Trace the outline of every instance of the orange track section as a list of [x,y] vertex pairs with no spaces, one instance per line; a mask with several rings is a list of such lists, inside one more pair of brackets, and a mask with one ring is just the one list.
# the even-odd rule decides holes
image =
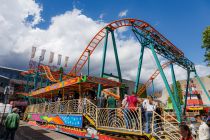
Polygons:
[[[88,52],[89,52],[91,56],[92,54],[98,45],[103,39],[105,36],[106,32],[106,28],[108,27],[113,30],[117,29],[117,28],[129,26],[133,26],[137,28],[143,32],[147,34],[152,38],[159,44],[166,47],[167,48],[169,48],[171,52],[178,56],[182,56],[184,55],[182,51],[177,48],[168,40],[161,34],[150,25],[147,23],[141,20],[129,18],[125,18],[127,19],[121,19],[110,23],[99,31],[92,39],[83,52],[76,63],[72,68],[67,75],[63,76],[63,80],[69,79],[67,78],[69,77],[78,75],[87,61],[88,59]],[[47,77],[50,81],[57,82],[59,81],[59,78],[55,78],[55,75],[53,75],[49,67],[47,66],[43,66],[42,64],[42,67],[46,73]]]
[[[140,96],[146,89],[148,87],[152,84],[152,80],[156,78],[159,74],[160,73],[159,69],[156,69],[156,70],[145,84],[138,90],[137,95]],[[165,68],[173,62],[168,61],[170,62],[167,62],[162,65],[163,70]]]
[[135,27],[141,30],[146,33],[150,33],[150,36],[158,43],[166,47],[169,47],[172,52],[176,55],[178,56],[182,56],[184,55],[182,51],[177,48],[168,40],[156,30],[151,26],[147,23],[141,20],[140,20],[128,18],[126,19],[121,19],[113,22],[109,24],[100,30],[93,38],[87,46],[86,49],[85,49],[77,62],[72,68],[68,74],[73,75],[78,75],[81,70],[87,61],[88,59],[88,52],[90,52],[90,56],[104,37],[105,37],[106,29],[108,27],[114,30],[118,28],[128,26],[132,26],[134,22],[135,23]]
[[118,100],[119,98],[120,100],[120,96],[115,94],[115,93],[110,92],[106,90],[101,91],[105,93],[105,94],[113,96],[114,98]]

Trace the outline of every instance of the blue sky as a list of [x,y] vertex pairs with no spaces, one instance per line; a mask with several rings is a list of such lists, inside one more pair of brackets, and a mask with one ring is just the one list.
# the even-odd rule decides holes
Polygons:
[[42,18],[45,20],[36,26],[43,29],[47,29],[50,24],[51,17],[62,14],[73,9],[75,7],[81,10],[83,14],[95,20],[98,20],[100,15],[103,14],[103,19],[106,23],[120,18],[118,16],[120,12],[124,10],[128,10],[126,17],[130,17],[140,19],[146,21],[154,27],[174,44],[184,52],[186,56],[196,64],[200,64],[203,63],[204,57],[204,51],[201,47],[202,43],[202,33],[206,26],[210,25],[210,19],[209,15],[210,11],[210,1],[206,0],[178,0],[174,1],[158,0],[109,0],[77,0],[73,1],[69,0],[36,0],[39,4],[43,6],[43,10],[41,13]]
[[[31,46],[37,47],[36,56],[33,60],[37,62],[42,49],[46,49],[45,59],[43,63],[47,65],[56,65],[59,54],[62,54],[62,67],[63,65],[65,56],[69,56],[68,67],[64,70],[69,71],[76,62],[83,51],[94,35],[106,24],[120,18],[120,13],[124,13],[123,18],[134,18],[146,21],[155,28],[175,45],[185,53],[185,56],[194,62],[199,76],[203,76],[210,75],[210,67],[207,67],[204,62],[204,51],[201,47],[202,43],[202,33],[207,26],[210,25],[210,1],[204,0],[116,0],[34,0],[5,0],[0,6],[0,65],[24,70],[28,69],[28,63],[31,56]],[[132,38],[126,28],[121,28],[115,33],[122,75],[123,79],[135,80],[138,66],[140,46],[136,39]],[[141,78],[141,82],[145,82],[157,68],[150,51],[147,48],[144,55]],[[90,70],[92,75],[98,76],[101,70],[102,52],[103,39],[102,41],[91,56]],[[107,55],[105,72],[110,73],[117,74],[113,51],[108,48]],[[176,65],[174,67],[177,80],[186,79],[186,71]],[[49,58],[50,52],[55,52],[55,56],[53,64],[49,64]],[[157,77],[154,82],[160,87],[164,87],[161,78]],[[170,69],[164,69],[170,84],[171,78]],[[82,72],[84,74],[87,69],[86,64]],[[162,59],[160,63],[165,63]],[[108,46],[111,46],[110,41]]]

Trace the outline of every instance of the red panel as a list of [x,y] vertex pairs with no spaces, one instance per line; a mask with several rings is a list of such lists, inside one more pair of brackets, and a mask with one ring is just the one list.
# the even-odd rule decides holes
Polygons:
[[187,105],[203,105],[203,101],[202,100],[194,99],[189,99],[191,100],[187,100]]

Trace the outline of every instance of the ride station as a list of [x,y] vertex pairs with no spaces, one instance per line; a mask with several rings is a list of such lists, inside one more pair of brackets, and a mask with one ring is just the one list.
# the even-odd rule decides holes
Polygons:
[[[35,125],[45,129],[49,129],[76,136],[80,138],[88,138],[104,140],[148,139],[165,139],[178,140],[180,139],[179,128],[179,124],[183,122],[186,117],[186,111],[191,110],[189,97],[191,92],[187,89],[191,86],[190,81],[190,75],[194,74],[209,100],[210,100],[210,96],[205,88],[196,71],[194,63],[185,57],[183,52],[180,50],[148,23],[137,19],[128,18],[124,19],[120,19],[110,23],[103,28],[95,35],[82,53],[78,60],[68,73],[64,73],[62,69],[55,71],[49,66],[40,63],[35,67],[31,67],[29,70],[22,73],[27,79],[33,78],[34,82],[33,90],[29,91],[29,87],[26,87],[26,92],[20,94],[24,95],[29,100],[30,104],[26,109],[24,119],[27,120],[30,125]],[[142,112],[140,107],[138,107],[134,110],[129,110],[129,113],[125,113],[124,108],[101,108],[97,107],[97,102],[95,98],[100,97],[102,93],[106,95],[112,96],[119,101],[123,99],[123,94],[113,92],[109,89],[121,88],[122,84],[122,77],[114,31],[122,27],[129,27],[138,41],[142,51],[139,52],[139,58],[134,91],[138,97],[152,84],[154,79],[160,74],[166,88],[168,94],[171,99],[175,116],[165,111],[160,116],[157,112],[153,111],[152,121],[150,125],[151,133],[148,134],[144,132],[144,125],[142,121]],[[158,69],[153,73],[147,82],[143,86],[139,87],[139,83],[141,75],[143,56],[146,48],[151,50],[151,51]],[[183,68],[187,71],[186,90],[184,93],[184,107],[181,107],[177,92],[176,79],[173,67],[175,64]],[[102,59],[100,76],[93,76],[89,74],[90,59],[93,52],[102,41],[104,41],[103,54]],[[109,34],[111,36],[117,70],[117,76],[105,73],[105,67]],[[173,85],[173,94],[163,69],[170,66]],[[158,54],[169,61],[161,65]],[[82,75],[80,73],[87,62],[88,72]],[[118,79],[117,81],[105,77],[108,76]],[[54,101],[55,97],[60,97],[60,100]],[[90,98],[86,95],[91,95],[91,98]]]

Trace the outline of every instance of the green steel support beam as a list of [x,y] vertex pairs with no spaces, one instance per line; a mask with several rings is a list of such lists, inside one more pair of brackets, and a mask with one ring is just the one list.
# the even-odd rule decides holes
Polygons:
[[62,82],[62,79],[63,75],[64,74],[60,73],[59,81]]
[[187,70],[187,84],[185,94],[185,98],[183,112],[183,116],[185,116],[186,112],[187,101],[188,95],[189,89],[188,91],[189,87],[190,75],[190,70]]
[[152,79],[152,94],[154,98],[154,81]]
[[178,92],[177,87],[175,74],[173,64],[171,63],[170,65],[172,77],[173,84],[173,88],[175,100],[180,112],[182,111],[179,109],[181,109],[180,104]]
[[40,86],[42,89],[43,83],[43,78],[41,77]]
[[140,54],[138,67],[136,80],[134,90],[135,93],[137,93],[139,84],[140,77],[142,64],[144,51],[145,47],[145,43],[147,42],[143,42],[141,38],[138,37],[139,34],[141,37],[142,37],[140,33],[138,32],[134,26],[133,25],[133,29],[132,30],[138,41],[141,45],[141,50]]
[[121,70],[120,67],[118,55],[117,50],[115,38],[113,29],[112,31],[111,29],[111,33],[113,45],[115,57],[117,68],[119,79],[120,82],[122,82]]
[[192,87],[191,86],[189,88],[190,98],[191,100],[192,91]]
[[158,68],[160,72],[162,78],[164,82],[166,88],[172,101],[172,103],[174,107],[177,117],[178,121],[181,122],[181,113],[180,113],[175,100],[172,93],[169,85],[163,70],[160,63],[154,48],[154,45],[152,44],[150,44],[150,48],[154,57]]
[[50,82],[48,78],[46,81],[46,86],[49,86]]
[[36,89],[37,88],[38,80],[39,73],[37,69],[34,79],[34,89]]
[[29,90],[29,84],[30,76],[27,75],[26,78],[27,82],[26,83],[26,89],[25,89],[27,93]]
[[[108,37],[109,30],[110,29],[106,28],[106,32],[104,46],[103,50],[102,65],[101,70],[100,77],[103,77],[105,65],[106,53],[107,49]],[[102,88],[101,84],[98,85],[98,90],[97,97],[100,97],[101,96],[101,92]]]
[[88,76],[89,76],[90,64],[90,51],[88,51]]
[[208,100],[210,100],[210,96],[203,83],[199,77],[195,69],[195,75],[197,79],[203,90],[208,98]]
[[140,77],[142,65],[144,50],[145,48],[142,44],[141,46],[141,50],[140,54],[138,67],[136,80],[135,85],[134,92],[137,93],[139,84]]

